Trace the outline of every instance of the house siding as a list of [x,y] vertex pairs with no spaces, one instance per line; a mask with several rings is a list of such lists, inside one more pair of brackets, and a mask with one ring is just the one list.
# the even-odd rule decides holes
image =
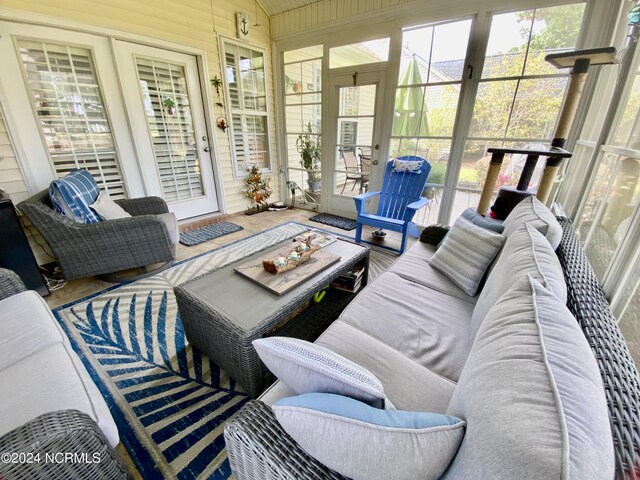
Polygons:
[[[257,9],[258,18],[256,23],[256,5],[254,0],[159,0],[1,0],[0,5],[5,8],[46,16],[41,20],[48,24],[57,19],[79,23],[78,27],[91,26],[113,29],[203,50],[207,56],[209,78],[216,76],[225,79],[220,61],[217,33],[236,38],[235,12],[248,12],[251,25],[259,23],[260,27],[252,27],[250,44],[266,49],[265,65],[271,65],[271,45],[269,19],[261,9]],[[236,179],[233,174],[232,153],[229,135],[214,126],[216,147],[227,212],[233,213],[245,210],[249,201],[240,193],[245,184],[242,179]],[[269,119],[272,173],[273,201],[279,200],[279,167],[275,128],[275,115],[272,72],[267,68],[266,79],[269,102]],[[214,125],[217,117],[226,115],[225,111],[215,103],[219,101],[213,88],[210,109],[213,117],[210,121]]]

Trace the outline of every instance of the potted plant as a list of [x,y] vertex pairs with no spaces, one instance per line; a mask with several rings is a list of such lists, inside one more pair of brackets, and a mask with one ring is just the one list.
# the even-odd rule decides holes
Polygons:
[[302,158],[300,162],[301,166],[307,171],[307,179],[309,190],[313,191],[320,190],[321,180],[321,147],[316,136],[313,135],[311,121],[306,126],[304,133],[300,134],[296,142],[297,149]]

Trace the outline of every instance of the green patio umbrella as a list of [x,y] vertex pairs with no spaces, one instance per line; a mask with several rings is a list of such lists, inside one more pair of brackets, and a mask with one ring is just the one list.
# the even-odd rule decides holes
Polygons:
[[[392,131],[392,136],[425,136],[429,135],[426,98],[423,98],[423,87],[409,87],[407,88],[398,88],[394,108],[394,119]],[[421,84],[422,80],[417,60],[415,54],[407,68],[400,79],[399,86]]]

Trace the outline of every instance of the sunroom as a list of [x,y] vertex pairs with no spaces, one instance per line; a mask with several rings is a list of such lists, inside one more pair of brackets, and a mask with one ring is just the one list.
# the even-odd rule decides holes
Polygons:
[[[466,211],[478,207],[493,156],[487,149],[549,150],[570,91],[573,63],[560,68],[544,59],[549,55],[615,46],[610,62],[589,65],[563,146],[572,156],[562,162],[545,203],[554,216],[569,219],[632,358],[640,362],[640,103],[639,2],[635,0],[241,0],[129,0],[0,0],[0,187],[8,214],[0,230],[8,233],[0,257],[0,268],[11,268],[19,257],[7,222],[15,221],[44,277],[46,301],[74,348],[82,361],[112,412],[129,473],[143,477],[226,478],[232,473],[223,440],[224,425],[254,393],[203,343],[194,342],[179,287],[228,264],[205,265],[198,259],[213,252],[232,263],[264,248],[261,243],[314,228],[353,241],[355,232],[308,221],[322,213],[345,221],[358,218],[357,199],[382,190],[389,161],[427,161],[430,168],[418,196],[425,199],[411,220],[421,233],[432,224],[451,225]],[[152,276],[126,277],[114,286],[93,274],[66,275],[51,241],[21,204],[78,168],[88,172],[104,196],[119,203],[142,197],[159,197],[164,205],[152,213],[174,214],[176,235],[171,259]],[[237,275],[217,280],[228,303],[206,308],[256,316],[284,310],[296,318],[331,302],[331,279],[302,304],[267,302],[236,286],[247,280]],[[381,241],[372,227],[364,227],[363,240],[372,250],[365,263],[370,282],[392,267],[402,235],[390,231]],[[517,186],[527,163],[526,152],[505,155],[492,191],[491,204],[502,188]],[[135,362],[138,374],[124,378],[123,356],[107,354],[112,345],[90,343],[94,327],[141,355]],[[182,241],[182,234],[217,225],[226,230],[192,248]],[[533,193],[540,187],[546,156],[541,156],[525,189]],[[143,364],[177,371],[177,377],[151,369],[143,383]],[[329,321],[354,310],[349,296]],[[97,262],[98,253],[79,253],[78,264]],[[142,251],[155,241],[143,236],[134,242]]]

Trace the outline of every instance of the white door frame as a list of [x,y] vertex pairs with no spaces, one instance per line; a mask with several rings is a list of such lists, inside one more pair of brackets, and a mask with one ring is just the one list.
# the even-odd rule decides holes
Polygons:
[[324,91],[328,98],[322,121],[322,149],[326,156],[323,160],[322,169],[322,210],[338,215],[355,218],[356,212],[353,197],[336,194],[335,176],[336,164],[333,155],[337,142],[337,119],[339,111],[339,88],[354,85],[354,73],[358,72],[356,76],[356,86],[376,84],[376,103],[374,109],[374,120],[371,157],[371,170],[369,178],[369,191],[378,191],[382,181],[386,159],[388,136],[384,134],[386,125],[383,119],[384,107],[390,94],[387,85],[388,68],[379,64],[374,67],[362,65],[330,70],[328,86]]
[[113,44],[120,73],[119,78],[125,103],[134,107],[126,109],[133,132],[147,132],[146,136],[140,135],[131,135],[139,155],[139,163],[142,177],[147,188],[148,194],[163,197],[163,191],[148,124],[145,114],[144,100],[140,90],[139,75],[135,66],[135,58],[139,56],[180,65],[184,68],[191,111],[204,195],[196,198],[172,201],[167,201],[169,208],[180,219],[217,212],[219,211],[212,165],[212,158],[202,92],[200,88],[199,73],[196,56],[170,51],[163,49],[117,40]]

